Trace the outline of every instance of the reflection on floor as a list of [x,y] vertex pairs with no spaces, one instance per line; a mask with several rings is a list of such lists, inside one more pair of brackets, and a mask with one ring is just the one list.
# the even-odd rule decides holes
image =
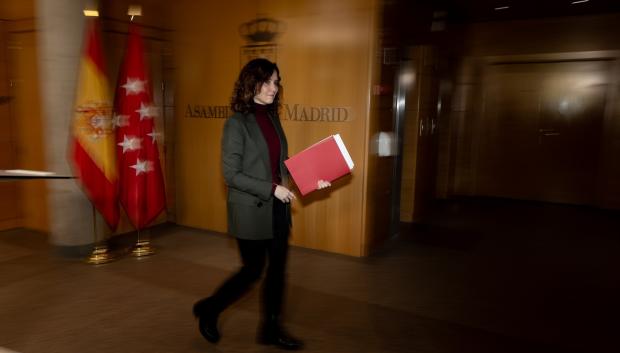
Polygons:
[[[452,202],[439,205],[431,220],[423,226],[404,226],[401,236],[389,242],[383,250],[369,258],[359,259],[293,247],[290,257],[286,320],[290,332],[306,340],[306,352],[431,352],[488,353],[509,352],[618,352],[618,344],[612,338],[620,311],[618,277],[620,247],[618,214],[575,207],[485,200]],[[23,230],[0,232],[0,349],[25,353],[148,352],[274,352],[278,349],[256,345],[254,338],[258,321],[259,289],[225,312],[219,325],[224,338],[215,346],[202,340],[190,311],[194,301],[209,293],[239,265],[234,242],[225,236],[178,226],[165,226],[154,230],[153,239],[159,254],[140,260],[129,257],[97,267],[53,256],[43,235]]]

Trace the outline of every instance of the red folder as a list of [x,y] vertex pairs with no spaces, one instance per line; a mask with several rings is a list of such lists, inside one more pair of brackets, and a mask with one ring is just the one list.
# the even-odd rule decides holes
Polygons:
[[331,182],[345,175],[350,173],[354,165],[352,160],[339,134],[335,134],[328,137],[314,144],[288,159],[284,162],[302,195],[305,195],[317,189],[317,184],[319,180],[325,180]]

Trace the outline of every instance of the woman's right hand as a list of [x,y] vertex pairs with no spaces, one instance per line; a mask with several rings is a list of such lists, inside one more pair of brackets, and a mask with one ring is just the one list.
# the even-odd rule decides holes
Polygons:
[[288,203],[295,199],[296,199],[296,197],[293,192],[292,192],[288,189],[287,188],[280,185],[277,185],[274,192],[274,196],[284,203]]

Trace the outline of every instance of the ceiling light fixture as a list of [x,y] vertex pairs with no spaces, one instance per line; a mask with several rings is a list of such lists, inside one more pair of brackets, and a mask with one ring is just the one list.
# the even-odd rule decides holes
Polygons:
[[588,0],[576,0],[578,1],[573,1],[572,0],[571,5],[576,4],[585,3],[590,1]]
[[505,10],[510,8],[510,6],[500,6],[502,7],[497,7],[493,9],[497,11],[501,10]]
[[85,16],[90,17],[98,17],[99,15],[98,11],[96,10],[94,10],[84,9],[83,12]]

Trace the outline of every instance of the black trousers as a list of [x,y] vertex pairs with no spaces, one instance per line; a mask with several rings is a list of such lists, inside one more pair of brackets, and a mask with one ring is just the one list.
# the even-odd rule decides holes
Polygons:
[[268,264],[262,290],[262,308],[264,320],[276,320],[280,315],[284,296],[285,276],[285,270],[288,248],[289,225],[286,216],[286,205],[274,198],[273,209],[273,222],[274,234],[273,239],[261,240],[250,240],[237,238],[239,252],[242,262],[241,268],[220,286],[211,297],[214,311],[218,314],[246,293],[261,276],[266,263]]

